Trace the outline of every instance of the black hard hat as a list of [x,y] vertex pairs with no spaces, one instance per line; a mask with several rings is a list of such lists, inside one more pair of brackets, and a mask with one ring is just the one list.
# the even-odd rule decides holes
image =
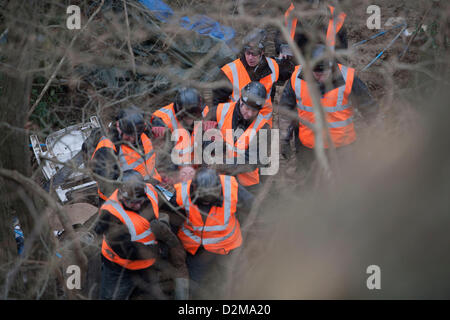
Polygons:
[[333,63],[332,59],[326,57],[326,46],[322,44],[317,44],[317,45],[313,47],[311,54],[311,59],[318,61],[314,64],[313,69],[313,71],[318,72],[324,71],[329,69],[332,67]]
[[192,182],[194,194],[194,198],[200,202],[206,202],[211,203],[216,201],[220,199],[222,195],[220,178],[217,172],[213,169],[204,167],[199,169],[196,173],[194,177]]
[[260,54],[265,48],[266,32],[264,29],[256,28],[246,35],[242,41],[243,48],[244,52],[247,50],[258,51]]
[[265,87],[260,82],[254,81],[249,83],[242,89],[241,94],[241,98],[245,104],[253,108],[260,110],[264,106],[266,99],[267,92]]
[[194,117],[198,117],[202,113],[203,107],[203,100],[197,89],[188,87],[189,88],[182,88],[178,90],[175,100],[175,106],[178,113],[190,115]]
[[121,196],[124,200],[132,202],[141,201],[146,199],[145,187],[145,183],[143,178],[141,174],[135,170],[128,170],[123,173],[122,179],[120,181],[119,191]]
[[132,106],[125,109],[120,110],[118,114],[117,118],[119,125],[120,130],[124,133],[128,135],[139,135],[144,131],[146,127],[144,118],[142,110],[141,110],[135,106]]

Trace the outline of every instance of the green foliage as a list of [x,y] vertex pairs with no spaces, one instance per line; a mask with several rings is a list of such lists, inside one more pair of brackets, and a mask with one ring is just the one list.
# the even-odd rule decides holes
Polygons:
[[[55,86],[49,88],[36,107],[30,118],[30,120],[39,126],[43,130],[54,128],[59,124],[59,120],[57,114],[56,114],[59,106],[63,105],[64,96],[65,96],[64,88],[60,86]],[[36,79],[31,92],[30,105],[33,105],[39,96],[44,85],[47,80],[41,77]]]

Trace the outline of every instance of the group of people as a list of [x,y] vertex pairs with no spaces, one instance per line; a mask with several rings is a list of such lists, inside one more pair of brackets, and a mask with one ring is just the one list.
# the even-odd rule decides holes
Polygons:
[[[174,299],[189,299],[202,297],[205,278],[212,267],[223,271],[224,261],[242,245],[241,225],[252,206],[253,200],[262,179],[260,170],[265,164],[250,144],[264,129],[270,131],[272,127],[272,103],[277,85],[287,82],[279,105],[286,110],[296,110],[297,117],[287,118],[288,125],[281,135],[281,154],[288,159],[290,155],[290,139],[294,132],[299,165],[306,167],[310,165],[307,161],[315,146],[313,101],[302,68],[291,54],[287,44],[279,34],[275,40],[277,57],[272,58],[265,55],[266,32],[258,28],[245,37],[239,58],[223,66],[218,80],[225,80],[229,85],[214,89],[212,106],[207,106],[198,90],[191,87],[179,88],[173,103],[156,110],[150,117],[146,117],[143,109],[133,106],[121,109],[106,134],[99,138],[87,157],[98,185],[99,213],[95,229],[102,238],[102,264],[101,299],[128,299],[136,289],[146,297],[158,299],[168,298],[161,285],[161,274],[169,272],[172,282]],[[337,44],[343,48],[347,46],[344,26],[345,15],[328,6],[329,23],[326,29],[326,42],[320,45],[308,38],[306,21],[300,24],[295,17],[294,3],[285,13],[286,25],[293,40],[313,63],[313,75],[319,89],[331,141],[337,149],[351,144],[357,139],[354,125],[356,109],[369,119],[376,113],[376,105],[362,81],[356,77],[354,69],[341,64],[328,54]],[[198,144],[208,145],[222,140],[224,161],[220,164],[205,165],[193,161]],[[207,130],[214,130],[209,142],[198,136]],[[174,163],[171,157],[174,153],[182,163]],[[218,272],[217,277],[224,277],[224,272]],[[244,159],[243,163],[238,161],[239,156]],[[226,133],[232,128],[233,135]]]

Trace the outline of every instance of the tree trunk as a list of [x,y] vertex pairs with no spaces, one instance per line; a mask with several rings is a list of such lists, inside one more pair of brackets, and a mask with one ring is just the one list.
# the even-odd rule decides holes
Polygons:
[[[1,45],[0,57],[3,61],[0,71],[0,124],[2,131],[0,161],[0,167],[5,169],[14,170],[27,177],[31,176],[29,141],[29,132],[24,128],[28,120],[26,116],[29,109],[31,88],[33,74],[29,71],[37,66],[34,53],[35,46],[36,30],[33,25],[38,22],[36,16],[39,11],[39,1],[17,0],[7,2],[2,13],[5,25],[2,30],[8,28],[7,42]],[[25,250],[24,255],[29,259],[45,261],[44,252],[48,257],[48,251],[43,248],[43,241],[51,250],[52,245],[48,228],[44,222],[43,228],[35,229],[36,223],[41,220],[42,205],[35,195],[20,184],[0,176],[0,264],[3,269],[0,273],[1,297],[28,298],[34,299],[36,295],[29,290],[35,291],[34,284],[38,281],[36,276],[36,269],[33,269],[33,276],[27,276],[28,281],[23,281],[25,275],[22,263],[18,263],[18,255],[12,227],[12,216],[18,217],[25,236]],[[31,240],[37,240],[32,245]],[[48,281],[49,286],[54,281]]]

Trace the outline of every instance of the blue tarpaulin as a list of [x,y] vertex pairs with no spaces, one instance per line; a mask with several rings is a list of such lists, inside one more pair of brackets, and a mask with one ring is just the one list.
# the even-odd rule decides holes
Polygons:
[[[221,25],[220,23],[205,15],[196,15],[192,17],[184,16],[178,22],[181,27],[185,29],[194,31],[202,35],[206,35],[223,41],[228,44],[235,36],[235,30],[230,27]],[[167,22],[173,14],[173,10],[164,1],[158,0],[139,0],[139,2],[145,6],[162,22]]]

